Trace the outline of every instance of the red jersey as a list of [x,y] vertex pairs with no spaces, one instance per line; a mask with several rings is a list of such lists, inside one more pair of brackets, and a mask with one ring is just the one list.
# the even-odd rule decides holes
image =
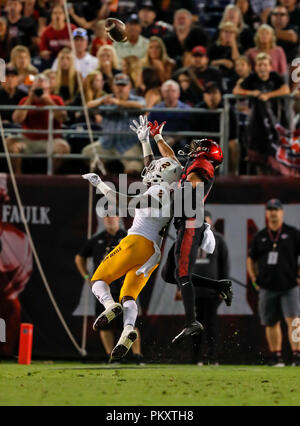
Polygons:
[[[41,36],[40,47],[40,51],[44,51],[46,50],[51,52],[53,59],[56,58],[61,49],[65,47],[70,47],[70,41],[68,29],[67,24],[66,24],[63,30],[56,30],[50,25],[45,28]],[[72,31],[76,29],[75,25],[71,24]]]
[[112,45],[112,41],[108,40],[106,42],[99,38],[94,38],[92,43],[91,54],[96,57],[98,52],[99,48],[105,45]]
[[[43,108],[36,111],[28,111],[25,121],[22,124],[22,128],[28,130],[48,130],[48,122],[49,114],[47,110]],[[35,140],[47,140],[48,138],[47,134],[33,134],[27,133],[23,135],[28,139]],[[51,99],[55,102],[56,105],[60,106],[64,106],[64,102],[60,96],[50,95]],[[61,123],[54,119],[54,129],[61,129]],[[45,105],[40,102],[33,101],[32,106],[36,106],[45,107]],[[20,101],[19,105],[23,105],[29,97],[25,97]],[[55,135],[55,138],[61,137],[59,135]]]

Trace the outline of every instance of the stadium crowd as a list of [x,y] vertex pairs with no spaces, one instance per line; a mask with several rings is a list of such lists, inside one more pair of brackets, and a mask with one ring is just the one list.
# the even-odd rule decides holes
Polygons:
[[[75,48],[75,57],[72,52],[63,0],[0,0],[0,57],[6,61],[6,81],[0,84],[0,105],[51,106],[82,106],[77,70],[81,80],[93,130],[105,132],[92,147],[89,138],[77,137],[75,131],[86,127],[84,111],[55,111],[53,128],[63,132],[54,136],[53,152],[57,154],[82,153],[88,157],[96,149],[98,153],[111,159],[122,158],[121,169],[134,174],[142,170],[141,149],[135,136],[128,133],[129,121],[139,115],[138,109],[153,108],[158,110],[150,113],[150,120],[167,121],[165,131],[169,132],[168,142],[177,150],[186,145],[186,138],[179,137],[175,132],[184,131],[215,133],[220,131],[220,119],[209,111],[224,107],[224,94],[248,96],[231,103],[228,154],[230,174],[279,174],[268,160],[274,147],[274,141],[281,141],[275,129],[277,123],[289,129],[292,114],[288,114],[287,101],[276,97],[293,94],[295,98],[294,127],[297,127],[297,107],[300,94],[298,89],[297,64],[293,63],[299,52],[300,9],[296,0],[236,0],[232,3],[227,0],[219,0],[212,3],[194,0],[143,0],[139,1],[115,0],[93,0],[68,3]],[[11,153],[45,153],[47,149],[49,114],[43,109],[31,110],[0,110],[5,128],[21,129],[9,135],[8,146]],[[125,21],[128,40],[124,43],[113,43],[105,30],[105,20],[110,16]],[[75,170],[70,161],[64,163],[58,158],[54,164],[54,173],[69,173]],[[24,171],[21,158],[13,158],[15,170],[18,175]],[[196,107],[206,110],[200,115],[187,112]],[[178,108],[178,112],[160,112],[159,108]],[[64,134],[64,129],[74,129],[74,134]],[[35,171],[31,164],[29,172]]]

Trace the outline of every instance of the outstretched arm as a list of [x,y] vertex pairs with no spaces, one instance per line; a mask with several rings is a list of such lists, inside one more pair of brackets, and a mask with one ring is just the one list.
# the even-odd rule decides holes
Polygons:
[[173,150],[163,138],[162,136],[162,132],[166,122],[164,122],[159,125],[156,120],[153,125],[153,123],[149,122],[150,132],[151,135],[154,139],[162,156],[162,157],[166,157],[171,158],[178,162],[181,165],[175,154]]
[[102,180],[97,174],[93,173],[89,173],[81,176],[83,179],[87,180],[95,187],[107,198],[109,202],[116,204],[120,209],[126,209],[131,201],[135,200],[134,206],[140,205],[142,209],[142,207],[147,207],[147,205],[149,198],[147,194],[131,195],[120,193],[114,190],[108,185],[104,182]]
[[140,122],[138,123],[137,121],[133,120],[133,125],[130,125],[130,129],[137,134],[139,140],[142,146],[144,158],[144,164],[147,168],[155,158],[154,157],[150,142],[149,136],[150,134],[150,128],[148,125],[148,120],[147,116],[142,116],[142,114],[139,118]]

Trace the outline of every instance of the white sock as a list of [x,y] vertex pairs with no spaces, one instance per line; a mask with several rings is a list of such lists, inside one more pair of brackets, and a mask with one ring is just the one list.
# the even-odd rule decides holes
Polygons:
[[102,281],[96,281],[92,287],[92,291],[95,296],[99,301],[100,303],[104,305],[105,309],[109,308],[111,305],[115,303],[114,299],[113,299],[111,294],[109,285],[106,282]]
[[133,300],[128,300],[124,302],[123,307],[123,314],[124,326],[124,330],[125,328],[128,330],[130,326],[133,330],[134,329],[138,313],[138,308],[136,302]]

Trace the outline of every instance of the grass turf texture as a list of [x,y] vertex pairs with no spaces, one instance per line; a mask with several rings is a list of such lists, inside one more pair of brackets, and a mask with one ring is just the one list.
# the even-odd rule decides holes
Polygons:
[[300,368],[287,367],[279,369],[268,367],[236,366],[202,367],[183,365],[146,365],[146,367],[125,365],[116,367],[103,365],[87,365],[76,363],[56,363],[52,364],[34,363],[30,366],[21,366],[10,363],[0,363],[0,406],[59,405],[140,406],[156,406],[245,405],[277,405],[296,406],[300,405],[300,389],[299,384]]

